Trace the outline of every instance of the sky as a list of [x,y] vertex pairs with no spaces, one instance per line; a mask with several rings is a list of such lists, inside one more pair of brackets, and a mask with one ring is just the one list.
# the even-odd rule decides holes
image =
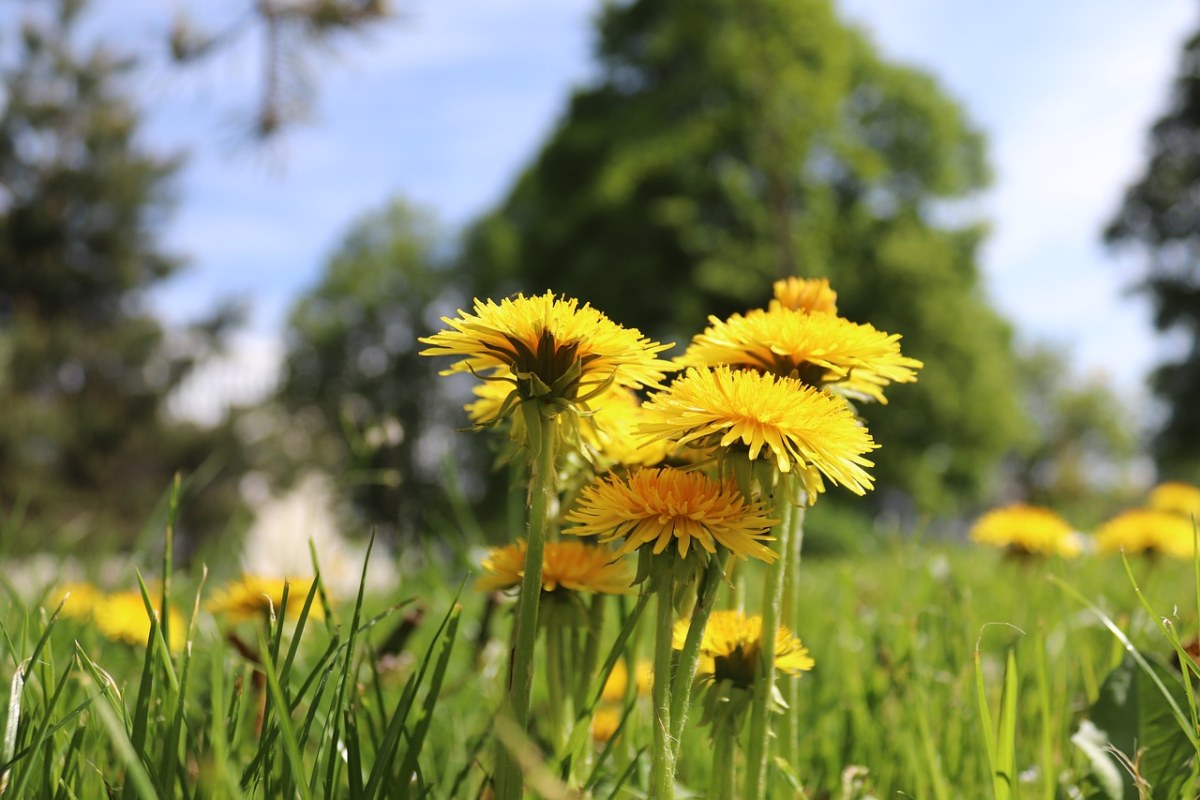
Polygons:
[[[590,24],[597,0],[395,0],[403,14],[361,39],[350,40],[315,61],[317,97],[313,119],[264,152],[246,143],[239,114],[252,106],[258,66],[252,40],[191,72],[149,71],[137,89],[150,110],[146,141],[151,147],[190,153],[178,187],[180,204],[166,231],[168,245],[189,257],[188,269],[154,294],[153,303],[166,321],[188,321],[227,297],[249,302],[252,314],[234,362],[217,370],[249,392],[262,390],[280,350],[287,308],[319,279],[323,264],[353,221],[398,195],[427,206],[452,230],[500,200],[564,109],[570,90],[592,75]],[[979,205],[992,230],[981,256],[987,293],[1025,341],[1048,341],[1068,349],[1080,376],[1108,378],[1126,396],[1139,397],[1145,374],[1172,346],[1154,337],[1145,301],[1127,295],[1138,261],[1111,255],[1100,242],[1100,232],[1144,161],[1147,128],[1165,106],[1181,43],[1200,18],[1189,0],[1013,0],[1003,3],[965,3],[954,0],[844,0],[838,6],[847,18],[868,31],[885,56],[931,71],[985,133],[996,180]],[[212,14],[246,6],[245,0],[197,1],[99,0],[100,22],[141,48],[159,48],[173,9]],[[198,398],[215,375],[198,375],[190,394]],[[186,406],[183,413],[212,413],[212,399]]]

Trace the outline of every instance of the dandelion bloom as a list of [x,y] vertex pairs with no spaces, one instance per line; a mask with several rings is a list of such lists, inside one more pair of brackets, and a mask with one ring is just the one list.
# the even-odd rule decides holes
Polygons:
[[[238,622],[261,619],[271,611],[285,616],[298,617],[303,607],[312,585],[312,580],[275,578],[247,575],[216,593],[205,605],[211,613],[233,622]],[[320,620],[324,618],[324,610],[319,601],[310,606],[309,617]],[[290,584],[286,609],[282,608],[285,583]]]
[[[151,622],[140,591],[126,591],[103,596],[96,605],[93,614],[95,627],[108,639],[143,645],[148,642]],[[181,650],[185,641],[185,623],[180,613],[172,606],[169,617],[169,648],[173,651]]]
[[914,382],[923,362],[901,355],[898,336],[886,334],[869,325],[860,324],[829,314],[811,314],[804,311],[779,307],[766,311],[758,309],[744,315],[736,314],[725,321],[710,316],[710,326],[695,338],[678,361],[685,367],[728,365],[797,378],[810,386],[831,388],[848,395],[887,403],[882,391],[888,384]]
[[770,563],[779,556],[762,542],[771,540],[767,532],[776,521],[769,518],[759,502],[746,502],[733,481],[716,481],[696,471],[642,468],[624,475],[606,475],[584,488],[565,520],[578,524],[565,532],[576,535],[598,535],[606,543],[620,540],[619,552],[629,553],[644,545],[650,546],[654,554],[662,553],[674,542],[680,557],[687,557],[693,543],[706,553],[713,554],[718,543],[738,557],[754,557]]
[[1174,513],[1153,509],[1134,509],[1121,513],[1098,528],[1095,535],[1096,550],[1103,553],[1123,552],[1132,554],[1141,552],[1162,553],[1178,557],[1191,558],[1193,553],[1195,530],[1191,520]]
[[513,385],[514,399],[505,406],[508,410],[516,400],[540,399],[546,402],[562,401],[570,404],[609,384],[631,388],[657,385],[674,366],[656,356],[671,346],[652,342],[636,330],[620,326],[586,303],[581,308],[576,299],[556,298],[550,291],[543,295],[530,297],[519,294],[499,302],[475,300],[474,313],[459,311],[459,317],[442,319],[451,328],[419,341],[432,346],[422,351],[422,355],[459,357],[445,374],[468,371],[478,374],[494,373]]
[[605,703],[620,703],[624,700],[628,682],[628,668],[624,659],[619,659],[615,663],[602,689],[601,701]]
[[607,743],[616,733],[621,721],[621,714],[618,710],[608,707],[601,707],[595,711],[591,724],[591,730],[593,741],[598,744]]
[[844,403],[797,380],[722,366],[713,370],[693,368],[642,406],[646,419],[639,427],[640,433],[665,439],[676,444],[728,449],[732,447],[745,448],[750,459],[770,458],[781,473],[799,469],[810,498],[825,489],[818,473],[860,495],[872,488],[873,480],[864,469],[874,464],[863,455],[878,447]]
[[1080,543],[1071,525],[1050,509],[1020,504],[992,510],[982,516],[971,529],[970,536],[976,542],[1010,549],[1015,552],[1030,554],[1076,556],[1081,550]]
[[91,620],[96,605],[104,598],[104,593],[92,584],[85,582],[73,582],[61,586],[49,595],[47,605],[50,610],[58,607],[61,603],[62,608],[60,613],[63,617],[84,620]]
[[[615,466],[650,466],[665,461],[671,448],[663,441],[647,441],[634,435],[635,428],[641,417],[641,402],[633,391],[624,387],[614,385],[603,390],[587,401],[578,403],[580,410],[588,413],[579,416],[575,427],[582,452],[603,468]],[[487,381],[473,388],[476,399],[464,407],[469,417],[479,428],[505,416],[505,405],[510,404],[511,384],[499,381]],[[527,438],[523,415],[510,415],[511,438],[522,446]]]
[[[712,613],[705,628],[700,647],[698,674],[711,676],[717,682],[728,680],[740,688],[750,688],[754,684],[758,669],[763,640],[762,617],[758,615],[747,617],[741,611],[719,610]],[[812,669],[815,664],[807,648],[785,626],[778,626],[775,637],[775,669],[784,675],[795,676]],[[676,622],[673,634],[674,649],[683,649],[690,623],[686,618]]]
[[[542,589],[552,593],[560,588],[573,591],[609,594],[627,594],[632,592],[632,585],[635,574],[629,561],[608,548],[595,546],[576,540],[546,542],[543,556]],[[485,574],[476,581],[476,588],[482,591],[492,591],[520,586],[525,571],[526,541],[518,540],[515,544],[491,549],[482,563]]]
[[1181,482],[1165,482],[1155,487],[1151,492],[1149,498],[1149,507],[1155,509],[1175,513],[1200,522],[1200,488]]
[[780,308],[797,310],[809,313],[821,313],[835,315],[837,311],[836,300],[836,293],[825,278],[815,279],[807,279],[796,277],[790,277],[775,282],[773,286],[774,298],[769,305],[770,309]]

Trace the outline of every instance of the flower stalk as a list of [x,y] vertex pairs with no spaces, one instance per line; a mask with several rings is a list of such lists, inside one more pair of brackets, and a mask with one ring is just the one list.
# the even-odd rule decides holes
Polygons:
[[679,655],[672,689],[671,722],[670,733],[677,752],[690,705],[692,688],[695,678],[704,630],[713,609],[729,554],[723,547],[717,556],[709,560],[689,625],[684,645]]
[[[746,800],[759,800],[765,793],[770,708],[773,698],[775,671],[775,636],[780,624],[783,608],[783,579],[787,557],[775,561],[768,566],[764,589],[762,615],[762,643],[759,665],[754,687],[747,752],[745,785],[743,796]],[[791,479],[783,475],[776,490],[776,512],[780,519],[777,545],[781,554],[789,554],[792,529],[791,519],[795,510]]]
[[673,584],[671,566],[663,559],[659,559],[653,572],[656,585],[656,616],[652,698],[654,710],[650,798],[653,800],[673,800],[674,795],[675,749],[671,733],[671,705],[673,617]]
[[[801,606],[799,596],[799,580],[798,576],[801,560],[803,541],[803,526],[805,507],[801,504],[793,507],[790,518],[789,552],[784,555],[783,611],[787,625],[795,632],[801,629]],[[799,750],[799,728],[797,714],[799,695],[799,676],[788,676],[783,679],[783,696],[788,708],[780,722],[780,749],[782,757],[793,767]]]
[[[509,703],[513,719],[523,731],[527,732],[534,672],[534,656],[538,627],[538,615],[542,584],[542,573],[546,536],[549,525],[549,510],[555,494],[555,439],[552,419],[532,408],[532,413],[525,413],[526,421],[531,423],[529,456],[531,468],[525,567],[517,609],[516,634],[510,674]],[[520,800],[522,780],[519,767],[510,754],[502,751],[497,766],[497,786],[499,800]]]

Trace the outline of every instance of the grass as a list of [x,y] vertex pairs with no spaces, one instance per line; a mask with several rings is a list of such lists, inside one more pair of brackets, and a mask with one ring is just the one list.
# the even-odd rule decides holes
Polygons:
[[[559,795],[566,774],[595,797],[643,797],[649,780],[650,700],[629,695],[617,739],[592,746],[583,715],[566,749],[573,759],[565,765],[514,730],[493,726],[502,691],[511,605],[488,618],[486,598],[463,586],[462,555],[433,562],[389,593],[333,601],[323,623],[310,613],[325,591],[315,582],[298,617],[222,629],[202,607],[209,588],[199,572],[154,577],[188,622],[188,646],[172,654],[157,624],[143,647],[105,641],[95,630],[8,589],[0,598],[0,675],[10,690],[0,711],[0,783],[3,797],[76,798],[468,798],[481,796],[501,737],[546,796]],[[1071,743],[1085,716],[1103,717],[1113,674],[1141,677],[1143,709],[1158,695],[1167,698],[1167,728],[1147,718],[1144,730],[1166,736],[1154,752],[1131,753],[1130,769],[1172,770],[1184,773],[1173,797],[1191,796],[1196,747],[1194,693],[1200,673],[1164,668],[1196,633],[1196,573],[1188,561],[1083,558],[1071,561],[1012,560],[976,548],[904,542],[870,555],[804,560],[798,592],[810,615],[798,632],[818,663],[800,682],[796,763],[771,763],[774,797],[794,796],[799,786],[809,798],[1032,798],[1101,797],[1093,750]],[[709,787],[712,745],[696,706],[679,748],[680,795]],[[629,641],[611,651],[620,623],[610,619],[598,662],[609,667],[621,651],[650,656],[649,615],[628,626]],[[533,699],[533,719],[549,719],[547,689],[539,677]],[[593,706],[600,682],[593,680],[584,707]],[[624,620],[642,605],[626,600]],[[1120,673],[1131,652],[1137,661]]]

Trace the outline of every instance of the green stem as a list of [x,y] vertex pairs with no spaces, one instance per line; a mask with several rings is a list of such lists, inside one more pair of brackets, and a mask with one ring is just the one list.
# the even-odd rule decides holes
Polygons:
[[547,687],[549,695],[550,711],[550,739],[555,755],[561,754],[566,744],[567,734],[567,721],[572,716],[568,707],[569,696],[566,690],[565,645],[562,626],[553,624],[545,628],[546,644]]
[[[785,555],[783,601],[783,622],[798,635],[801,612],[799,599],[798,578],[803,540],[803,525],[805,510],[803,506],[796,506],[791,510],[789,552]],[[788,708],[781,720],[780,729],[781,756],[794,768],[799,750],[799,722],[798,718],[799,678],[794,676],[783,678],[783,695]]]
[[701,585],[685,641],[679,656],[672,688],[671,723],[670,733],[677,753],[690,704],[691,692],[695,677],[704,630],[713,608],[719,589],[719,584],[729,557],[729,552],[722,546],[717,557],[710,560]]
[[654,709],[650,800],[673,800],[674,778],[674,747],[670,736],[672,640],[673,630],[673,582],[670,570],[660,568],[653,571],[657,582],[656,597],[657,602],[654,658],[654,675],[652,697]]
[[776,494],[776,511],[780,518],[777,544],[781,557],[768,567],[764,587],[760,660],[754,688],[747,753],[744,800],[760,800],[765,790],[769,727],[769,713],[775,676],[774,653],[775,635],[781,620],[784,566],[790,552],[789,544],[793,506],[784,482],[788,480],[785,475]]
[[598,593],[593,595],[589,609],[588,625],[575,693],[575,709],[583,709],[587,701],[587,691],[596,673],[599,662],[599,651],[606,606],[604,594]]
[[734,746],[736,730],[733,724],[734,714],[715,724],[714,737],[714,757],[710,796],[711,800],[733,800],[734,778]]
[[[538,625],[538,613],[541,591],[545,540],[549,522],[549,508],[555,493],[555,440],[552,420],[536,415],[540,429],[536,437],[530,440],[540,443],[535,452],[531,452],[532,466],[530,485],[525,568],[517,609],[516,640],[511,666],[508,700],[513,718],[522,730],[527,732],[534,671],[534,656]],[[497,787],[499,800],[520,800],[522,789],[522,778],[519,765],[505,749],[501,751],[497,764]]]

